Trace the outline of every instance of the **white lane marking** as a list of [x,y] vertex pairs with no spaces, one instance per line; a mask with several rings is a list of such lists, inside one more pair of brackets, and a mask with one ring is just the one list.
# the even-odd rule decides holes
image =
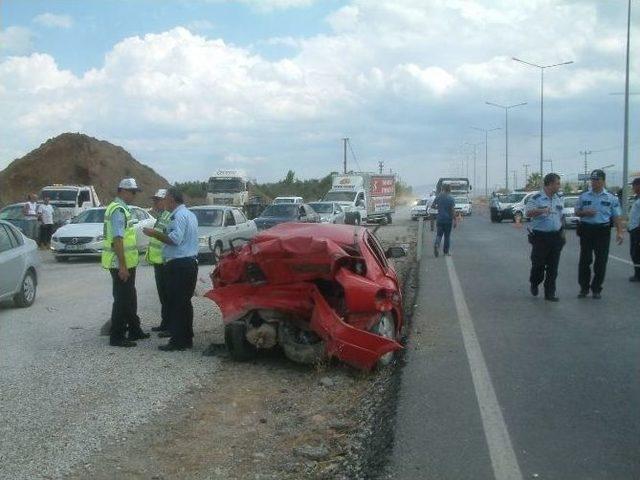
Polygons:
[[640,266],[640,265],[636,265],[632,262],[628,260],[621,258],[611,254],[609,254],[609,257],[613,259],[617,260],[623,263],[633,266]]
[[493,469],[495,480],[519,480],[523,478],[519,466],[497,398],[476,334],[472,319],[451,257],[446,257],[448,272],[457,313],[472,377]]

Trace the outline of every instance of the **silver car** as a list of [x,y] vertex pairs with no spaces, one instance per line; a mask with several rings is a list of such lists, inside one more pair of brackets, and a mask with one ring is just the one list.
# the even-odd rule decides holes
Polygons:
[[336,202],[323,201],[321,202],[314,202],[308,203],[312,208],[320,217],[320,222],[323,223],[345,224],[345,213],[340,204]]
[[35,302],[38,277],[39,259],[36,242],[28,238],[9,222],[0,220],[0,273],[0,301],[12,298],[17,307],[28,307]]

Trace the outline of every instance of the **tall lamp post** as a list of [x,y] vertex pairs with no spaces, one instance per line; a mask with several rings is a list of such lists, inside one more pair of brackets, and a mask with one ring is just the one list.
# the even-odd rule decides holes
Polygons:
[[631,0],[628,0],[627,36],[626,51],[625,89],[624,127],[623,144],[623,167],[622,190],[622,207],[623,213],[627,213],[628,193],[628,171],[629,137],[629,73],[630,37],[631,7]]
[[484,141],[485,147],[485,197],[488,197],[488,133],[493,131],[500,130],[500,127],[489,129],[480,128],[476,127],[471,127],[471,128],[485,133],[485,143]]
[[508,189],[509,178],[508,161],[508,148],[509,144],[508,137],[508,111],[512,108],[528,104],[525,102],[509,105],[502,105],[486,101],[485,104],[499,108],[504,109],[505,113],[505,189],[509,190]]
[[477,178],[476,174],[477,168],[477,147],[483,144],[483,142],[473,143],[465,142],[466,145],[473,147],[473,186],[476,187],[477,185]]
[[545,65],[540,65],[529,62],[513,57],[512,58],[514,61],[534,67],[539,68],[541,76],[540,99],[540,169],[540,175],[543,176],[543,147],[544,117],[544,69],[567,65],[574,63],[573,61],[569,61],[555,64]]

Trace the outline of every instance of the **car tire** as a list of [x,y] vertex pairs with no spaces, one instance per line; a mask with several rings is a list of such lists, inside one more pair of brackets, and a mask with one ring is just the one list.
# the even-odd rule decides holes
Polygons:
[[68,257],[56,255],[54,257],[57,262],[59,262],[63,263],[68,261]]
[[[370,329],[371,333],[390,339],[396,340],[396,326],[394,316],[389,312],[385,312],[380,317],[377,323]],[[377,365],[378,368],[383,368],[391,364],[395,355],[395,351],[391,351],[384,355],[378,360]]]
[[386,219],[387,217],[387,224],[392,224],[392,216],[391,214],[387,214]]
[[31,306],[35,302],[37,287],[37,283],[35,274],[32,270],[28,270],[25,275],[22,281],[20,290],[13,298],[14,302],[17,307],[23,308]]
[[249,343],[246,337],[246,325],[243,320],[239,320],[226,324],[224,332],[225,344],[229,352],[230,356],[233,360],[242,362],[251,360],[255,358],[257,351],[255,347]]

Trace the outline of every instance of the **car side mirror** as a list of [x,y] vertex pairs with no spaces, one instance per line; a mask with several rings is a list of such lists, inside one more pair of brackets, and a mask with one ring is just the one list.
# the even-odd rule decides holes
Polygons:
[[407,252],[406,251],[403,247],[399,246],[393,246],[388,248],[385,252],[385,253],[386,258],[399,258],[407,256]]

